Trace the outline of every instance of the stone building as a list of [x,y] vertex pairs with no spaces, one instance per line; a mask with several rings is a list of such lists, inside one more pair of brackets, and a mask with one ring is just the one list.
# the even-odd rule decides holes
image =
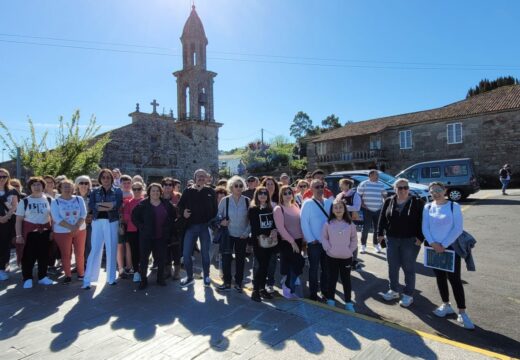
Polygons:
[[157,113],[158,102],[153,99],[151,113],[141,112],[138,103],[135,111],[129,114],[132,120],[131,124],[110,131],[111,141],[106,147],[100,167],[117,168],[130,175],[139,174],[148,182],[156,181],[166,176],[172,176],[184,182],[192,177],[196,169],[203,168],[211,172],[216,177],[218,173],[218,131],[222,124],[214,121],[213,84],[216,73],[206,69],[206,47],[208,43],[202,22],[193,6],[182,32],[181,40],[183,51],[183,69],[173,73],[177,81],[177,119],[172,113],[166,115]]
[[514,170],[520,168],[520,84],[502,87],[440,108],[358,122],[305,139],[309,169],[321,168],[329,172],[333,171],[363,169],[376,167],[389,173],[394,174],[418,162],[452,158],[471,157],[474,161],[477,173],[484,186],[498,186],[498,169],[506,163],[512,164]]

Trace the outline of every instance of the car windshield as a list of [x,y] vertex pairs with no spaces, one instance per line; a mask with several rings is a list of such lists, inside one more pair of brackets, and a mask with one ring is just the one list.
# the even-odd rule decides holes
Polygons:
[[397,179],[397,178],[383,172],[379,172],[379,178],[383,181],[392,185],[394,184]]

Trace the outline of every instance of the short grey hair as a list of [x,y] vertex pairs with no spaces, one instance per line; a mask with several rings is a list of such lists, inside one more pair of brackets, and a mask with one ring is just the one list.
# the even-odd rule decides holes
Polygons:
[[89,189],[93,188],[92,187],[92,182],[89,176],[87,175],[79,175],[75,180],[75,185],[78,186],[80,182],[88,182],[89,184]]
[[245,189],[246,185],[244,179],[241,177],[237,175],[233,176],[227,181],[227,189],[228,193],[231,193],[233,188],[234,184],[239,183],[240,183],[243,185],[243,189]]
[[202,172],[202,174],[203,172],[205,176],[209,176],[209,174],[205,169],[199,168],[201,169],[198,169],[195,171],[193,176],[195,180],[197,174]]
[[402,183],[406,183],[407,186],[409,186],[409,182],[408,179],[404,178],[398,178],[395,182],[393,187],[395,188],[393,189],[397,189],[398,185],[398,184]]

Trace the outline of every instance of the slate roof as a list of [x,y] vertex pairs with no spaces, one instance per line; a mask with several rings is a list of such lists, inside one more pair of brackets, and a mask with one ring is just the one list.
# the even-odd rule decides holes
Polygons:
[[501,87],[488,92],[477,95],[464,100],[447,105],[439,108],[417,112],[397,115],[352,123],[340,128],[309,138],[310,142],[318,142],[356,136],[377,133],[387,128],[403,126],[426,122],[449,119],[454,119],[465,118],[490,113],[507,111],[520,109],[520,85],[510,85]]

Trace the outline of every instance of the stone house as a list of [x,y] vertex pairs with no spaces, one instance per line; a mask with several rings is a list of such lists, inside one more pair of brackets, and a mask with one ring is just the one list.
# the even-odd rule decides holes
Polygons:
[[506,163],[511,164],[514,172],[520,165],[520,84],[502,87],[470,98],[435,109],[357,122],[303,140],[307,145],[308,169],[321,168],[328,172],[343,170],[378,168],[391,174],[395,174],[411,165],[423,161],[467,157],[473,158],[482,186],[498,186],[498,169]]

